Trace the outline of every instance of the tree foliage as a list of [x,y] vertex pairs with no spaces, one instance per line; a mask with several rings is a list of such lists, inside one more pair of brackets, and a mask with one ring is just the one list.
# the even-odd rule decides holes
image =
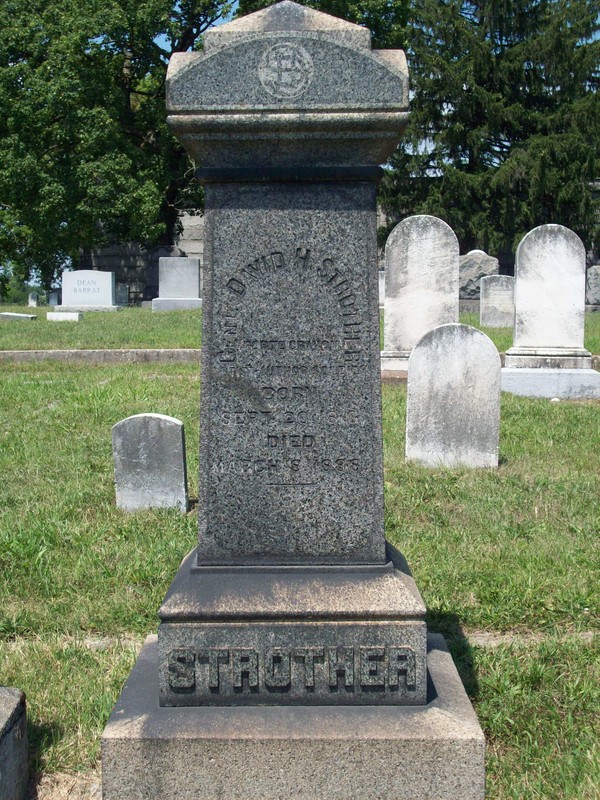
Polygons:
[[[577,231],[589,247],[599,239],[599,211],[592,199],[590,183],[600,177],[598,146],[600,138],[598,0],[484,0],[480,3],[457,0],[308,0],[309,5],[372,29],[374,47],[403,47],[408,52],[412,86],[411,123],[386,173],[381,194],[385,208],[397,219],[413,213],[431,213],[443,218],[456,230],[464,250],[477,245],[494,253],[511,251],[524,232],[543,222],[561,222]],[[200,202],[190,162],[165,125],[164,88],[167,63],[171,53],[199,47],[205,29],[231,12],[226,0],[4,0],[0,7],[0,262],[24,279],[36,271],[46,287],[65,264],[77,258],[79,248],[116,240],[169,243],[177,226],[177,209]],[[268,0],[239,0],[239,15],[268,5]]]
[[230,11],[226,0],[64,0],[4,0],[0,7],[0,264],[10,262],[13,271],[25,278],[35,270],[47,286],[65,264],[77,258],[78,249],[111,240],[171,241],[177,217],[177,207],[186,203],[186,196],[199,191],[193,187],[191,166],[184,152],[168,131],[165,122],[164,87],[168,59],[172,53],[196,47],[205,29]]
[[464,249],[479,247],[495,253],[512,253],[521,237],[534,226],[552,222],[564,224],[576,231],[590,249],[599,239],[600,208],[593,202],[591,183],[600,176],[600,106],[597,93],[600,77],[599,0],[485,0],[479,3],[454,0],[414,0],[408,51],[413,93],[410,126],[384,180],[383,205],[398,218],[415,213],[430,213],[445,219],[456,231]]

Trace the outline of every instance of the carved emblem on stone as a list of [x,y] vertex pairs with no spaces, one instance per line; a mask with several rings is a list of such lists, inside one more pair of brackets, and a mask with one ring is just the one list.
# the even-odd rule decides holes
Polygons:
[[312,82],[314,71],[313,61],[309,53],[302,46],[292,42],[280,42],[266,49],[262,54],[259,65],[259,80],[268,93],[278,98],[284,99],[297,97],[304,93]]

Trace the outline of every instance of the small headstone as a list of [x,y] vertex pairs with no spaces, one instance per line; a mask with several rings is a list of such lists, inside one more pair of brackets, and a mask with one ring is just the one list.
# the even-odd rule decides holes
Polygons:
[[58,305],[59,303],[59,297],[58,292],[54,291],[49,293],[48,300],[48,304],[53,307]]
[[115,290],[115,301],[118,305],[123,306],[127,306],[129,302],[129,285],[122,283],[117,283]]
[[584,347],[585,265],[585,249],[579,237],[572,231],[560,225],[550,224],[535,228],[524,237],[517,250],[515,272],[515,316],[513,345],[506,353],[505,368],[591,368],[591,355]]
[[38,303],[38,293],[36,292],[31,292],[28,296],[28,306],[31,307],[37,307]]
[[470,467],[475,468],[498,467],[500,405],[500,388],[501,364],[499,355],[492,341],[482,332],[467,325],[451,324],[438,327],[426,334],[413,350],[409,362],[407,396],[406,458],[432,467]]
[[128,511],[152,508],[178,508],[185,513],[188,506],[184,431],[183,422],[161,414],[139,414],[127,418],[114,425],[112,431],[116,497],[117,506]]
[[600,305],[600,264],[589,266],[587,271],[586,282],[586,302],[590,305]]
[[60,311],[52,312],[48,311],[46,316],[48,321],[61,322],[75,322],[80,321],[83,317],[83,312],[58,312]]
[[116,311],[121,308],[115,304],[115,273],[96,270],[80,270],[71,272],[62,272],[62,305],[57,306],[57,310],[66,311]]
[[513,276],[497,275],[490,275],[481,277],[480,324],[487,327],[512,327],[514,323],[514,280]]
[[460,299],[476,299],[480,297],[480,282],[482,277],[492,275],[498,274],[499,268],[499,262],[497,258],[488,255],[485,251],[476,249],[469,252],[465,255],[460,257],[459,262]]
[[28,745],[25,694],[18,689],[0,686],[0,799],[5,800],[21,800],[25,797],[28,781]]
[[152,311],[159,311],[182,310],[200,308],[202,304],[201,295],[201,271],[199,259],[184,257],[167,257],[159,259],[159,297],[152,300]]
[[385,304],[385,271],[379,270],[378,274],[379,282],[378,287],[379,307],[383,308]]
[[444,221],[432,216],[418,215],[403,220],[392,231],[387,241],[385,251],[386,270],[385,285],[384,348],[381,357],[382,370],[406,370],[411,350],[426,332],[442,324],[457,322],[459,310],[458,281],[459,243],[453,231]]
[[37,319],[37,315],[29,314],[25,314],[14,312],[0,312],[0,320],[7,321],[29,321]]

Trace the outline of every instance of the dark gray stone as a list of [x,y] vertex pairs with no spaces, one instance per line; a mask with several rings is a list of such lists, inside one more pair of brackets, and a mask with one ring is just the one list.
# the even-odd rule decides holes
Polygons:
[[596,264],[591,266],[587,269],[586,280],[586,302],[590,305],[600,305],[600,265]]
[[375,239],[375,183],[351,182],[345,183],[209,184],[206,188],[206,220],[212,235],[204,244],[210,269],[205,276],[201,461],[199,498],[200,518],[199,559],[202,564],[297,563],[382,563],[384,554],[381,434],[378,370],[379,354],[378,290]]
[[406,120],[408,77],[403,53],[370,51],[368,31],[287,1],[205,34],[205,52],[174,56],[168,74],[169,125],[199,165],[198,176],[206,185],[200,475],[198,547],[181,566],[160,611],[159,657],[145,650],[106,729],[103,744],[104,800],[314,797],[481,798],[483,794],[483,737],[453,672],[432,657],[433,692],[427,695],[425,608],[402,558],[384,542],[376,206],[377,166],[393,151]]
[[160,414],[139,414],[127,418],[114,425],[112,431],[116,497],[117,506],[129,511],[151,508],[176,508],[187,512],[187,485],[184,429],[182,421]]
[[480,297],[480,282],[482,277],[485,276],[498,274],[499,268],[499,263],[497,258],[490,256],[482,250],[473,250],[464,255],[459,258],[459,265],[460,287],[459,293],[461,299],[474,299]]
[[28,779],[28,747],[25,694],[17,688],[0,687],[0,799],[5,800],[22,800],[25,796]]
[[158,666],[156,638],[148,639],[102,736],[103,800],[208,800],[241,797],[251,800],[304,800],[310,798],[425,800],[481,800],[484,795],[484,737],[442,637],[430,635],[428,655],[429,689],[425,706],[339,706],[335,707],[273,706],[164,708],[158,706],[156,673]]
[[426,644],[425,607],[401,554],[389,547],[389,562],[383,566],[344,568],[295,567],[263,569],[194,568],[195,555],[193,551],[183,563],[161,609],[160,644],[160,697],[162,705],[254,705],[423,704],[426,696]]

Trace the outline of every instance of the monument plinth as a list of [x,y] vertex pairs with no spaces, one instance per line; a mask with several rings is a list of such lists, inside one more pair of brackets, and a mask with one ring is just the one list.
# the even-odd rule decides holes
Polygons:
[[[394,149],[407,119],[408,77],[403,52],[372,52],[368,30],[286,1],[206,33],[204,53],[176,55],[169,66],[167,100],[169,125],[199,165],[198,178],[205,183],[205,224],[199,526],[198,547],[184,560],[161,607],[157,650],[149,643],[104,734],[103,776],[105,800],[139,797],[181,798],[177,778],[153,790],[156,773],[150,753],[166,747],[175,764],[189,745],[194,756],[186,772],[193,796],[300,797],[307,790],[299,775],[326,745],[339,773],[350,770],[358,796],[382,796],[360,770],[375,736],[379,749],[418,748],[433,731],[437,761],[456,745],[444,718],[441,730],[431,715],[401,716],[427,708],[444,684],[428,694],[426,609],[401,555],[384,540],[376,206],[379,165]],[[268,776],[270,759],[287,758],[295,740],[304,742],[300,761],[286,778],[256,783],[252,771],[234,770],[227,754],[237,751]],[[153,710],[141,712],[139,688],[155,668],[159,674],[158,694],[152,677]],[[411,791],[423,762],[409,765],[395,784]],[[331,795],[330,779],[321,771],[310,791],[317,796]],[[470,791],[483,780],[479,755],[465,777]],[[460,740],[482,753],[482,737],[470,730]],[[445,779],[448,770],[429,781],[429,789]],[[379,737],[378,721],[387,706],[389,711]],[[143,712],[148,724],[133,723]]]

